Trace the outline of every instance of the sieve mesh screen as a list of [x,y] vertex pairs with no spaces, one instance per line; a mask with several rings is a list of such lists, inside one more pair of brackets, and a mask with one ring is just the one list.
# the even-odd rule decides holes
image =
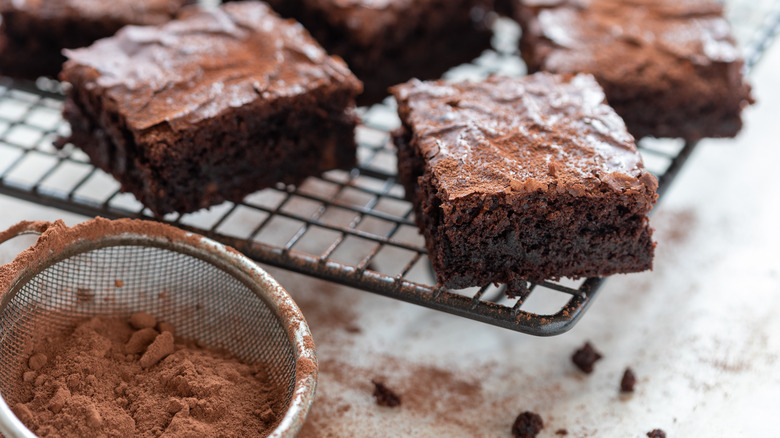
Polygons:
[[291,402],[295,381],[295,351],[286,331],[274,312],[252,288],[234,274],[200,256],[155,246],[119,245],[92,249],[64,258],[37,272],[12,290],[5,305],[0,310],[0,393],[12,407],[16,403],[15,386],[20,380],[33,342],[40,337],[71,328],[77,321],[99,315],[120,317],[143,311],[175,326],[177,336],[199,341],[209,347],[224,348],[246,362],[263,361],[267,366],[269,376],[275,384],[288,386],[286,405]]

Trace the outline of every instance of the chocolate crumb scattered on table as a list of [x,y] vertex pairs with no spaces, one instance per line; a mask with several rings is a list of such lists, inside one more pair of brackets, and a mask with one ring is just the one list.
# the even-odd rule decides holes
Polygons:
[[636,381],[636,378],[631,368],[627,367],[622,377],[620,387],[622,392],[626,393],[633,392]]
[[586,342],[583,347],[577,350],[572,357],[572,361],[579,369],[588,374],[592,373],[594,363],[602,358],[602,355],[594,349],[592,345],[588,342]]
[[655,429],[645,434],[650,438],[666,438],[666,434],[663,430],[659,429]]
[[371,380],[375,387],[374,393],[373,394],[376,399],[377,404],[381,406],[392,407],[396,407],[401,404],[401,400],[399,396],[394,392],[388,388],[382,382],[375,380]]
[[555,434],[563,436],[568,435],[568,433],[567,429],[565,429],[561,428],[561,429],[556,430]]
[[526,411],[518,415],[512,427],[512,433],[515,438],[534,438],[543,428],[543,422],[541,417],[535,413]]

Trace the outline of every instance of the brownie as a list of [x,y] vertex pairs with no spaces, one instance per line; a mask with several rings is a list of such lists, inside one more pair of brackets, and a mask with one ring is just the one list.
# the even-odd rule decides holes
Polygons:
[[100,40],[90,47],[65,52],[68,57],[61,78],[70,83],[64,113],[72,128],[72,142],[85,151],[96,166],[110,173],[156,215],[197,210],[226,200],[238,201],[250,193],[279,182],[294,184],[327,170],[352,167],[356,160],[354,99],[362,86],[340,59],[329,57],[300,25],[280,18],[263,2],[239,2],[208,10],[193,7],[183,10],[179,18],[161,26],[126,27],[111,38]]
[[584,72],[593,74],[605,90],[608,102],[624,120],[630,133],[639,139],[646,136],[681,138],[692,140],[708,137],[734,137],[741,128],[741,110],[752,101],[749,87],[743,80],[743,63],[728,23],[724,18],[722,5],[714,0],[681,1],[674,0],[515,0],[516,19],[522,25],[521,53],[531,72],[575,73]]
[[127,24],[150,25],[161,24],[171,19],[184,4],[191,3],[195,0],[109,0],[103,1],[87,0],[0,0],[0,12],[2,19],[0,30],[0,75],[31,79],[41,76],[57,77],[66,58],[61,54],[62,48],[75,48],[87,46],[100,38],[109,37]]
[[388,96],[388,87],[412,78],[429,79],[439,78],[449,68],[472,60],[490,46],[492,0],[269,0],[270,4],[282,14],[299,20],[330,53],[342,57],[365,86],[365,91],[358,99],[358,104],[373,104]]
[[393,135],[398,149],[399,178],[406,190],[406,196],[415,206],[415,219],[425,238],[428,254],[439,283],[451,288],[481,286],[494,282],[511,283],[518,278],[536,281],[566,277],[601,276],[617,273],[641,271],[651,268],[654,246],[647,216],[656,199],[657,179],[645,170],[640,156],[622,121],[605,102],[602,90],[591,75],[558,75],[540,73],[522,78],[493,77],[481,82],[448,83],[412,81],[393,88],[403,127]]

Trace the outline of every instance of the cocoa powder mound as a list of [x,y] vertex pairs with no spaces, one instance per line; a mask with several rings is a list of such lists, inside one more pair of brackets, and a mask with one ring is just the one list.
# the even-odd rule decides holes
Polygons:
[[86,436],[125,437],[266,436],[275,428],[285,412],[284,396],[287,389],[270,382],[264,363],[245,364],[223,350],[212,349],[173,336],[173,330],[157,332],[146,323],[138,325],[139,315],[134,315],[133,326],[128,319],[97,317],[81,322],[71,331],[38,340],[20,374],[21,380],[15,392],[13,411],[28,428],[39,436],[81,437]]

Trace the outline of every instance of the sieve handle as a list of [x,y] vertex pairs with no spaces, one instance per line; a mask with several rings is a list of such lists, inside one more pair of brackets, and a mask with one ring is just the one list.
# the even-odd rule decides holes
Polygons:
[[4,231],[0,232],[0,244],[4,243],[18,236],[30,234],[35,234],[40,235],[53,226],[64,226],[64,223],[60,220],[55,222],[43,221],[23,221],[16,224]]

